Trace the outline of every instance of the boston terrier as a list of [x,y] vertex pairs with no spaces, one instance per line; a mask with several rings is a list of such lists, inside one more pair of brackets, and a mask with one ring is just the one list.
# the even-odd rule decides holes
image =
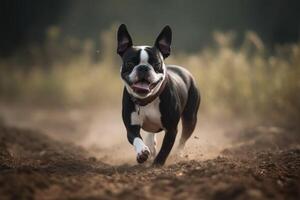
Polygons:
[[[126,27],[123,23],[118,29],[117,38],[118,45],[117,52],[122,59],[121,73],[121,77],[125,85],[123,92],[122,109],[122,116],[127,132],[128,141],[133,145],[136,153],[136,158],[138,163],[143,163],[151,156],[155,157],[153,164],[160,165],[164,164],[174,144],[177,133],[178,124],[180,119],[182,120],[182,134],[179,143],[179,149],[183,148],[187,140],[194,131],[197,121],[197,114],[200,103],[200,94],[193,77],[187,70],[179,66],[171,65],[167,65],[163,62],[170,54],[171,47],[172,33],[170,26],[165,26],[156,39],[154,46],[134,46],[130,35]],[[161,148],[156,157],[156,143],[155,133],[162,131],[163,129],[165,132]],[[140,134],[141,129],[150,132],[144,142]]]

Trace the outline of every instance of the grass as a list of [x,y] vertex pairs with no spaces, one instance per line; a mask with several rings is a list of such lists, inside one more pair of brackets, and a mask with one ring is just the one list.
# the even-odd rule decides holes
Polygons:
[[[202,112],[214,115],[250,117],[254,118],[287,121],[300,119],[300,43],[277,47],[273,54],[269,55],[262,42],[254,33],[250,32],[245,35],[245,41],[240,48],[233,48],[234,34],[214,33],[215,43],[212,48],[207,48],[197,53],[189,54],[183,52],[174,54],[165,63],[182,65],[190,70],[195,77],[202,94]],[[0,97],[2,101],[33,104],[62,106],[113,105],[120,103],[122,90],[122,82],[119,76],[120,59],[115,55],[114,29],[101,33],[102,49],[97,50],[90,40],[80,41],[74,38],[61,38],[57,27],[53,27],[48,30],[48,38],[44,47],[32,47],[25,59],[23,54],[17,54],[11,58],[0,61]],[[45,52],[43,56],[40,52]]]

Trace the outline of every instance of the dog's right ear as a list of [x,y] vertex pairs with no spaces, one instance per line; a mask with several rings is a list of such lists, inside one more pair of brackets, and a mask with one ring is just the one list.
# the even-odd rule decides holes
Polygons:
[[129,34],[129,33],[125,24],[121,24],[119,27],[117,35],[118,45],[117,49],[117,53],[122,57],[126,50],[133,45],[131,37]]
[[167,26],[169,25],[165,26],[159,35],[156,40],[155,45],[159,50],[165,59],[166,58],[170,55],[171,50],[170,45],[171,47],[172,37],[172,31],[170,27],[171,26]]

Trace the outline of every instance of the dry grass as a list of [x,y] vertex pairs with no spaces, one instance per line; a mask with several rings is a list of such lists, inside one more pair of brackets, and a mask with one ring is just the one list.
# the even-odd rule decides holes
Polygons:
[[[234,116],[244,116],[265,119],[290,121],[300,119],[300,44],[296,44],[279,47],[272,56],[268,56],[263,44],[259,38],[254,33],[248,32],[242,45],[239,49],[233,48],[234,34],[226,34],[214,33],[216,43],[214,48],[208,48],[198,53],[193,54],[179,53],[175,54],[166,61],[168,63],[182,65],[189,69],[195,76],[202,92],[202,111],[213,115]],[[4,101],[28,103],[30,104],[79,106],[100,104],[113,105],[120,102],[122,90],[122,83],[119,77],[119,68],[120,62],[115,54],[114,29],[106,31],[101,35],[102,47],[100,51],[96,49],[91,41],[80,41],[73,38],[60,38],[59,29],[51,27],[48,32],[48,39],[45,46],[32,48],[29,53],[30,69],[24,70],[22,60],[29,60],[19,55],[0,62],[0,98]],[[47,59],[42,59],[41,49],[45,52]],[[95,61],[94,56],[100,58]]]

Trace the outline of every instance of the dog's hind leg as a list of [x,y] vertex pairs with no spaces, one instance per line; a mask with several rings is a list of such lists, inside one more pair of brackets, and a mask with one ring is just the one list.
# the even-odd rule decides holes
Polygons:
[[188,97],[186,105],[184,109],[181,117],[182,123],[182,132],[181,137],[179,143],[179,150],[183,149],[187,140],[189,139],[193,132],[195,128],[197,121],[197,115],[201,99],[200,94],[198,90],[195,85],[194,81],[192,81],[188,92]]

